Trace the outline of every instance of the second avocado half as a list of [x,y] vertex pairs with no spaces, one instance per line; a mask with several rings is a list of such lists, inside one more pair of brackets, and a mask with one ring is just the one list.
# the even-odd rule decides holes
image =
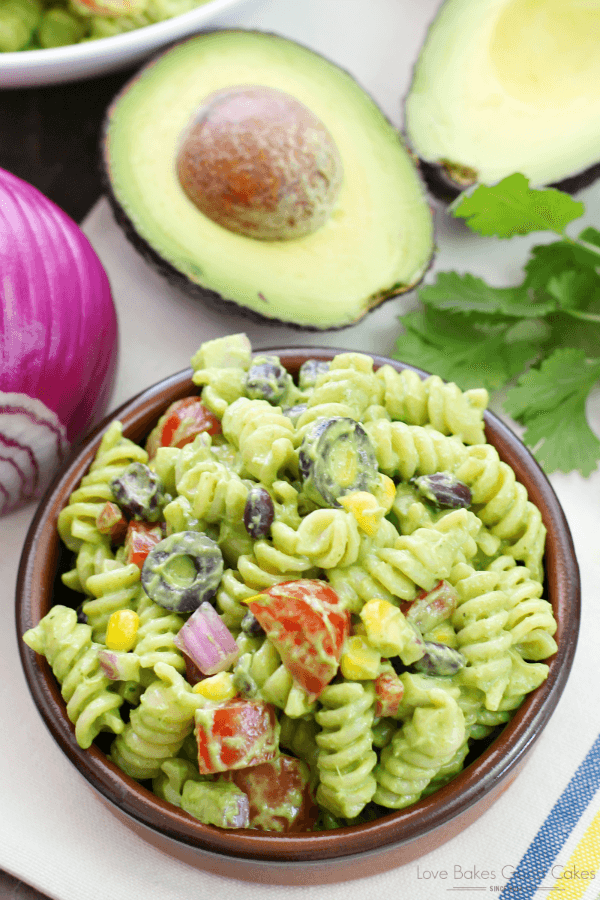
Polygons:
[[384,300],[409,290],[421,280],[434,253],[432,216],[418,169],[396,129],[358,83],[345,71],[312,51],[285,38],[260,32],[228,30],[202,34],[180,43],[151,62],[127,84],[109,108],[103,141],[103,159],[113,210],[131,241],[170,279],[198,297],[231,304],[259,318],[319,330],[351,326]]

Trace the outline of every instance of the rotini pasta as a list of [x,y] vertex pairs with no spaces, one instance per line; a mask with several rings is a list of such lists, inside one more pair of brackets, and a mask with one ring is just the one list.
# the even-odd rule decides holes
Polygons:
[[406,481],[418,474],[430,474],[441,471],[453,472],[467,456],[467,448],[458,438],[445,435],[433,428],[414,425],[408,425],[401,421],[389,421],[383,417],[366,423],[364,427],[374,447],[379,468],[385,475],[398,477]]
[[100,732],[109,730],[118,735],[126,727],[118,711],[123,699],[111,689],[111,682],[103,674],[92,639],[90,626],[77,622],[77,615],[74,610],[57,604],[38,625],[24,634],[23,639],[29,647],[46,657],[61,688],[62,695],[67,705],[67,715],[74,724],[77,741],[84,748],[89,747]]
[[86,593],[90,594],[92,598],[83,603],[82,610],[87,618],[87,623],[91,626],[93,640],[101,643],[105,641],[108,620],[113,612],[126,608],[135,610],[142,591],[140,580],[140,568],[134,564],[126,565],[115,560],[105,563],[103,571],[90,575],[85,584]]
[[316,736],[319,753],[317,760],[320,779],[317,795],[318,802],[335,815],[351,818],[359,814],[375,793],[376,784],[372,773],[378,758],[372,747],[372,727],[374,716],[374,686],[368,682],[346,682],[326,686],[320,697],[321,710],[314,715],[321,729]]
[[369,408],[380,405],[383,398],[383,388],[373,372],[373,362],[370,357],[356,353],[345,353],[337,356],[330,365],[329,370],[318,377],[315,385],[307,401],[307,409],[300,417],[296,426],[298,443],[309,426],[319,418],[335,416],[347,417],[363,422]]
[[486,389],[474,389],[463,392],[454,383],[445,383],[437,376],[431,376],[423,380],[411,370],[407,369],[398,372],[389,365],[384,365],[376,372],[384,387],[384,404],[393,419],[402,421],[410,425],[431,425],[439,432],[446,435],[456,435],[466,445],[485,443],[483,415],[489,399]]
[[151,683],[142,696],[139,706],[132,710],[129,722],[113,742],[110,757],[120,769],[134,779],[145,780],[157,777],[165,760],[177,755],[185,739],[192,730],[195,710],[206,702],[201,695],[193,693],[189,685],[174,668],[159,662],[154,668],[158,679]]
[[291,422],[278,407],[272,407],[268,402],[261,400],[250,400],[242,396],[232,404],[224,413],[222,423],[224,436],[239,450],[245,468],[249,475],[266,485],[271,485],[286,468],[296,466],[296,457],[293,442],[294,428]]
[[508,619],[507,595],[498,588],[498,575],[491,572],[479,572],[466,563],[459,563],[452,571],[449,579],[456,589],[459,597],[458,606],[452,617],[452,623],[456,631],[457,645],[467,661],[467,666],[460,672],[460,681],[467,686],[479,688],[485,695],[486,709],[497,710],[509,681],[511,669],[511,661],[508,651],[512,642],[510,633],[504,629]]
[[534,579],[542,580],[542,563],[546,533],[539,510],[529,501],[525,487],[517,482],[513,470],[501,461],[495,448],[488,444],[471,448],[467,457],[455,472],[456,476],[471,488],[474,506],[481,521],[493,534],[502,539],[506,553],[525,563]]
[[152,601],[142,590],[136,607],[139,618],[139,625],[136,636],[136,641],[132,651],[139,661],[141,668],[153,670],[158,663],[169,666],[180,672],[185,672],[185,661],[182,653],[175,643],[175,638],[184,623],[184,618]]
[[113,422],[103,436],[94,460],[87,475],[83,477],[80,487],[70,496],[68,505],[60,512],[57,524],[60,537],[69,549],[77,552],[84,542],[99,543],[107,540],[99,532],[96,524],[97,516],[106,502],[114,499],[110,484],[113,479],[121,474],[131,462],[147,462],[148,456],[145,450],[127,438],[123,437],[121,422]]
[[[296,384],[274,356],[253,357],[245,334],[206,342],[191,361],[202,398],[185,398],[210,420],[210,431],[170,434],[167,412],[154,427],[145,448],[126,438],[116,421],[104,433],[94,461],[57,520],[60,537],[75,559],[62,582],[75,593],[71,608],[58,605],[23,639],[51,663],[81,746],[88,747],[100,732],[113,732],[109,758],[131,778],[151,782],[156,795],[206,822],[264,829],[275,819],[264,808],[253,816],[252,777],[289,780],[295,785],[286,816],[306,789],[311,812],[301,828],[335,828],[407,807],[453,779],[482,740],[493,736],[549,674],[545,660],[556,651],[556,623],[543,586],[544,525],[527,492],[485,437],[483,415],[488,395],[386,365],[375,371],[371,357],[358,353],[338,353],[329,365],[314,361],[302,368]],[[127,534],[104,534],[106,503]],[[134,504],[127,500],[128,480],[137,478]],[[116,502],[111,484],[114,478],[125,497]],[[130,618],[131,634],[117,624]]]
[[551,605],[547,600],[542,599],[543,589],[542,583],[532,578],[528,569],[524,566],[517,565],[512,556],[501,556],[492,562],[487,568],[499,574],[499,586],[508,596],[509,614],[505,628],[511,633],[512,643],[524,658],[530,660],[539,660],[548,658],[556,652],[557,646],[553,637],[557,627]]
[[281,657],[271,642],[265,639],[260,647],[251,653],[245,653],[240,656],[234,668],[234,680],[242,695],[248,697],[258,697],[278,707],[290,718],[296,719],[314,712],[316,703],[310,701],[304,691],[295,684],[292,676],[286,667],[282,664]]
[[399,728],[389,744],[383,748],[375,774],[377,785],[374,800],[384,807],[398,809],[410,805],[418,800],[435,777],[443,778],[448,769],[456,768],[456,753],[462,753],[465,736],[464,716],[458,704],[449,693],[443,690],[435,690],[430,693],[431,706],[418,706],[411,719]]

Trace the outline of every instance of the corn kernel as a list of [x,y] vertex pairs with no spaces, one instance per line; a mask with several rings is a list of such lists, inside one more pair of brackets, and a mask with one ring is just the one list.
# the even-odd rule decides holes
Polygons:
[[424,655],[423,641],[415,628],[406,619],[400,610],[388,601],[378,598],[373,598],[367,602],[360,612],[360,617],[366,628],[369,643],[380,651],[383,656],[399,656],[407,666]]
[[192,688],[193,692],[197,693],[209,700],[217,702],[232,699],[236,696],[238,692],[235,686],[232,673],[228,672],[220,672],[196,683]]
[[383,515],[383,509],[379,504],[375,496],[368,492],[360,491],[340,497],[339,501],[346,510],[352,512],[358,525],[364,532],[370,536],[375,536],[381,519]]
[[370,645],[362,635],[354,635],[346,640],[340,661],[340,665],[343,676],[350,680],[362,680],[375,679],[380,671],[381,653]]
[[122,651],[128,651],[132,649],[135,644],[140,621],[137,613],[129,609],[121,609],[112,613],[108,621],[105,643],[108,649]]
[[380,482],[374,492],[375,495],[379,503],[382,507],[385,515],[390,511],[394,502],[396,495],[396,486],[393,480],[384,474],[380,474]]

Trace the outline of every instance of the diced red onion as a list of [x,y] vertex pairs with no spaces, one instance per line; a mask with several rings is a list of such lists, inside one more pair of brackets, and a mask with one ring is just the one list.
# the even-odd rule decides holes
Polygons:
[[0,330],[0,515],[40,495],[57,466],[62,462],[72,442],[81,437],[105,410],[112,388],[117,358],[117,320],[108,280],[101,263],[82,231],[63,211],[31,185],[0,168],[0,300],[2,312]]
[[181,651],[190,657],[203,674],[212,675],[218,672],[227,670],[239,656],[239,648],[232,634],[224,624],[219,615],[209,602],[203,602],[187,621],[175,637],[174,641]]
[[133,654],[122,651],[114,651],[102,648],[97,651],[98,660],[104,675],[111,680],[119,680],[124,681],[133,680],[137,680],[139,676],[140,662],[139,657]]

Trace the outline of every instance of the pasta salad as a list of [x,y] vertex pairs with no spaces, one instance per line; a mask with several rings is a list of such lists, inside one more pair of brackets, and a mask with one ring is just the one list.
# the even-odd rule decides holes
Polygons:
[[253,354],[245,334],[205,342],[191,360],[197,393],[171,404],[141,446],[124,435],[117,420],[103,434],[95,459],[58,518],[58,531],[74,562],[61,579],[74,594],[73,606],[57,605],[22,637],[29,647],[48,658],[81,747],[89,747],[103,732],[113,736],[107,753],[120,770],[205,824],[277,832],[324,830],[363,822],[410,805],[449,782],[488,742],[548,675],[546,659],[556,652],[554,615],[543,589],[544,526],[539,512],[484,434],[485,390],[468,390],[386,364],[376,370],[369,355],[341,352],[329,362],[309,358],[294,379],[276,356]]

